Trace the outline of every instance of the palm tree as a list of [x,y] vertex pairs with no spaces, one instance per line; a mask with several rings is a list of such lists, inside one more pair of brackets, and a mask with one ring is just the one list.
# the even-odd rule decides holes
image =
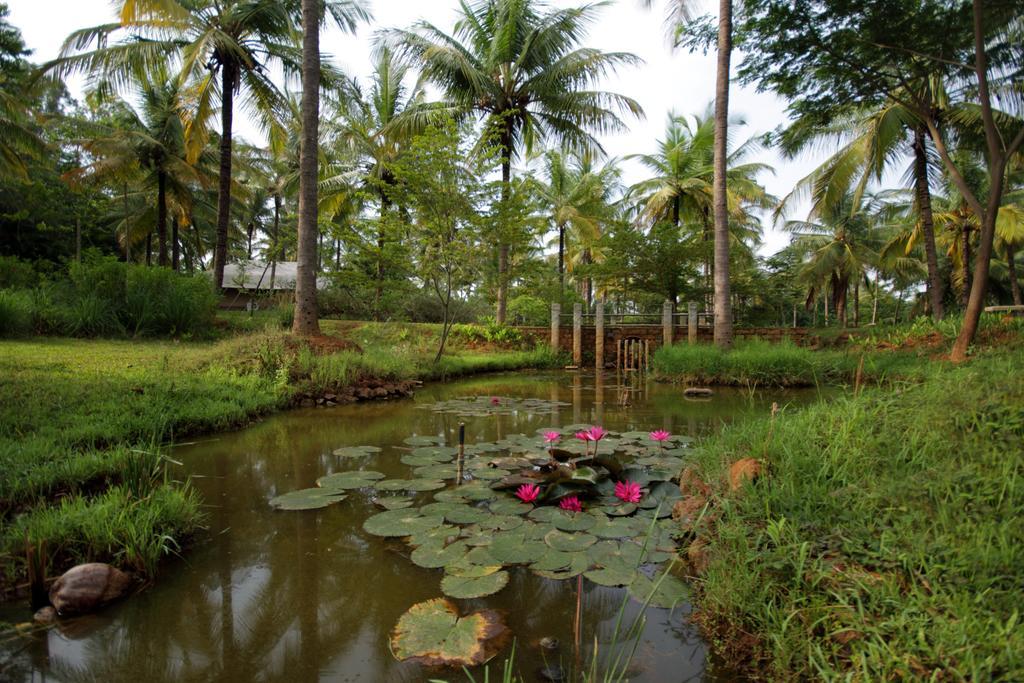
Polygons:
[[[577,46],[602,5],[597,3],[574,8],[545,10],[538,0],[460,0],[460,14],[451,35],[424,21],[412,30],[391,30],[385,34],[383,42],[409,61],[420,64],[424,78],[441,89],[445,101],[417,109],[403,124],[441,112],[457,115],[474,112],[484,118],[484,144],[496,147],[501,157],[503,203],[508,201],[512,161],[524,152],[528,154],[538,142],[549,141],[574,150],[601,149],[593,134],[622,129],[621,112],[643,115],[639,103],[617,94],[589,89],[598,79],[624,64],[636,64],[638,58],[628,53],[609,53]],[[506,237],[499,235],[497,247],[498,263],[497,322],[505,322],[510,246]]]
[[[358,159],[362,184],[379,199],[377,250],[376,286],[374,306],[375,316],[379,319],[385,272],[384,254],[386,243],[385,223],[390,207],[389,189],[395,184],[393,165],[405,149],[412,136],[421,131],[415,128],[394,125],[404,114],[423,104],[424,92],[421,81],[408,88],[406,81],[411,68],[399,60],[386,46],[379,51],[373,72],[370,92],[365,97],[356,83],[343,100],[341,110],[342,122],[338,137],[347,155],[355,155]],[[345,193],[351,186],[351,169],[344,169],[344,173],[324,181],[324,187],[338,186]]]
[[221,121],[219,190],[214,275],[215,284],[221,286],[226,259],[231,206],[232,138],[235,97],[240,94],[247,109],[253,112],[264,130],[272,132],[278,125],[275,118],[281,107],[281,94],[270,79],[269,66],[280,65],[289,77],[299,69],[299,56],[295,44],[297,9],[293,0],[117,0],[118,22],[77,30],[67,38],[58,58],[42,67],[63,76],[80,71],[102,77],[121,88],[156,67],[174,64],[181,84],[188,84],[190,105],[185,127],[190,157],[194,159],[205,146],[209,132],[205,125],[219,98]]
[[[698,230],[705,241],[713,235],[714,173],[714,120],[710,107],[704,116],[695,116],[692,120],[673,114],[669,115],[665,138],[658,141],[658,151],[653,154],[628,156],[637,160],[653,174],[632,186],[629,191],[640,203],[641,216],[644,222],[652,226],[660,222],[669,222],[679,227],[689,226]],[[759,138],[751,138],[739,145],[729,154],[727,176],[729,183],[727,201],[732,219],[731,244],[749,253],[759,238],[759,223],[753,209],[773,207],[776,201],[756,180],[759,173],[773,170],[767,164],[745,161],[760,148]],[[711,279],[713,268],[707,257],[705,263],[705,276]]]
[[814,201],[840,201],[848,191],[861,196],[871,181],[880,181],[884,173],[895,163],[903,159],[905,150],[911,152],[913,163],[906,176],[913,184],[917,220],[912,240],[906,245],[909,251],[918,241],[923,242],[928,273],[927,288],[933,316],[937,319],[943,318],[943,295],[942,280],[939,272],[932,205],[931,178],[932,168],[942,164],[930,155],[927,128],[907,106],[893,99],[871,107],[852,106],[847,114],[826,127],[819,127],[809,120],[799,119],[783,132],[780,141],[784,153],[791,157],[811,145],[830,139],[839,140],[840,148],[816,170],[797,185],[796,194],[810,193]]

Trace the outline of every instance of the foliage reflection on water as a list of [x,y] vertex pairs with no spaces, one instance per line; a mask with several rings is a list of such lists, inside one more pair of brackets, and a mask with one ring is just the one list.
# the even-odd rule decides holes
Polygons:
[[[0,676],[12,680],[89,681],[306,681],[319,680],[412,681],[434,676],[463,681],[461,672],[425,672],[419,665],[398,663],[388,651],[388,634],[400,615],[414,603],[440,596],[440,570],[421,569],[408,560],[404,543],[369,537],[360,524],[377,510],[362,494],[322,510],[299,513],[273,512],[266,501],[284,492],[313,485],[317,477],[354,466],[330,453],[338,447],[363,444],[398,445],[411,434],[442,434],[453,444],[460,417],[418,409],[415,404],[471,395],[534,397],[569,403],[538,414],[510,414],[465,418],[468,442],[498,439],[552,425],[591,423],[622,431],[659,429],[700,437],[741,416],[766,412],[772,402],[804,402],[815,399],[814,392],[754,394],[722,390],[710,401],[685,400],[679,388],[613,375],[547,373],[488,376],[424,388],[413,401],[385,402],[288,412],[238,432],[218,435],[173,449],[208,504],[209,530],[181,559],[167,563],[153,588],[98,615],[75,620],[27,642],[12,641],[0,646]],[[507,589],[489,598],[459,601],[463,612],[488,607],[503,610],[518,640],[517,667],[528,681],[543,663],[538,640],[546,635],[571,643],[576,581],[547,581],[523,569],[514,569]],[[635,681],[699,680],[705,677],[705,646],[686,619],[689,605],[673,610],[649,610],[630,678]],[[582,642],[608,642],[625,591],[584,582]],[[360,464],[391,476],[407,476],[410,468],[388,454],[364,458]],[[21,605],[4,607],[0,618],[19,622],[29,617]],[[631,602],[624,617],[631,622],[640,606]]]

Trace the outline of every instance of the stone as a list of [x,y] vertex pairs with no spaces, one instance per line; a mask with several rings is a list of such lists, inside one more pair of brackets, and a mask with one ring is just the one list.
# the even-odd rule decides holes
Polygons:
[[541,648],[547,651],[556,651],[559,647],[559,640],[556,638],[547,636],[540,639],[539,644]]
[[762,474],[762,465],[758,460],[751,458],[743,458],[732,464],[729,470],[729,485],[731,491],[737,491],[743,486],[744,482],[756,480]]
[[314,407],[316,404],[314,400],[307,398],[301,401],[300,404],[301,407],[306,408]]
[[673,505],[672,518],[684,526],[689,526],[695,523],[703,511],[707,501],[705,497],[701,495],[693,495],[678,501]]
[[54,624],[57,620],[57,612],[55,608],[51,606],[46,606],[36,611],[33,617],[33,622],[42,626],[48,626]]
[[558,682],[566,680],[566,674],[564,669],[557,664],[552,664],[538,670],[538,677],[544,681]]
[[705,573],[710,562],[707,549],[707,544],[703,539],[697,538],[687,547],[687,559],[693,574],[699,576]]
[[701,496],[706,498],[711,492],[710,486],[704,481],[694,466],[690,465],[683,470],[680,476],[679,483],[679,489],[683,496]]
[[693,397],[709,397],[713,396],[713,389],[702,387],[687,387],[683,392],[684,396]]
[[325,402],[325,406],[330,407],[334,407],[338,405],[335,401],[331,400],[329,400]]
[[110,565],[101,563],[90,563],[76,566],[66,572],[53,583],[49,594],[50,600],[58,614],[86,614],[97,610],[127,594],[132,587],[134,581],[130,575]]

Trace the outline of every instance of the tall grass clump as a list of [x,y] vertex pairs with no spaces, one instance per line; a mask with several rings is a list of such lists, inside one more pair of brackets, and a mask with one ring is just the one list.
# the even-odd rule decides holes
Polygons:
[[28,292],[9,289],[2,289],[0,293],[0,337],[17,337],[30,335],[33,330],[32,304],[31,297]]
[[937,366],[920,382],[871,389],[793,413],[730,427],[694,452],[706,481],[724,482],[729,463],[745,455],[763,459],[766,474],[737,493],[723,490],[714,498],[714,522],[706,537],[709,565],[699,584],[712,639],[729,644],[731,633],[754,634],[757,643],[739,654],[757,671],[777,679],[1024,680],[1024,631],[1019,626],[1024,598],[1024,382],[1013,352],[985,356],[964,367]]
[[740,342],[733,350],[724,350],[712,345],[691,345],[679,344],[658,349],[650,362],[658,378],[687,383],[752,386],[811,386],[845,377],[856,364],[847,355],[832,351],[815,351],[797,346],[790,342],[776,344],[757,340]]

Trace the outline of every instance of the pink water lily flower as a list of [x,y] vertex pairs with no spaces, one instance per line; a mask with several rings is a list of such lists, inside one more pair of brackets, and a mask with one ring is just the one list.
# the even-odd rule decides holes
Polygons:
[[490,399],[491,405],[496,406],[500,405],[501,401],[499,397],[493,397]]
[[641,487],[639,483],[628,481],[623,482],[618,482],[615,484],[614,495],[622,501],[626,503],[638,503],[642,497]]
[[563,510],[574,512],[582,512],[582,506],[577,496],[570,496],[561,499],[559,502],[559,508]]
[[608,435],[608,432],[599,426],[592,426],[588,431],[592,441],[598,442]]
[[585,442],[589,442],[593,441],[593,437],[589,429],[584,431],[580,431],[575,434],[575,438]]
[[649,433],[650,439],[654,441],[659,443],[667,441],[671,438],[671,433],[667,431],[663,430],[656,430]]
[[515,491],[515,496],[525,503],[533,503],[538,498],[540,491],[539,487],[535,484],[523,484]]
[[554,431],[548,431],[543,434],[543,438],[545,443],[550,444],[557,442],[561,437],[560,432]]

